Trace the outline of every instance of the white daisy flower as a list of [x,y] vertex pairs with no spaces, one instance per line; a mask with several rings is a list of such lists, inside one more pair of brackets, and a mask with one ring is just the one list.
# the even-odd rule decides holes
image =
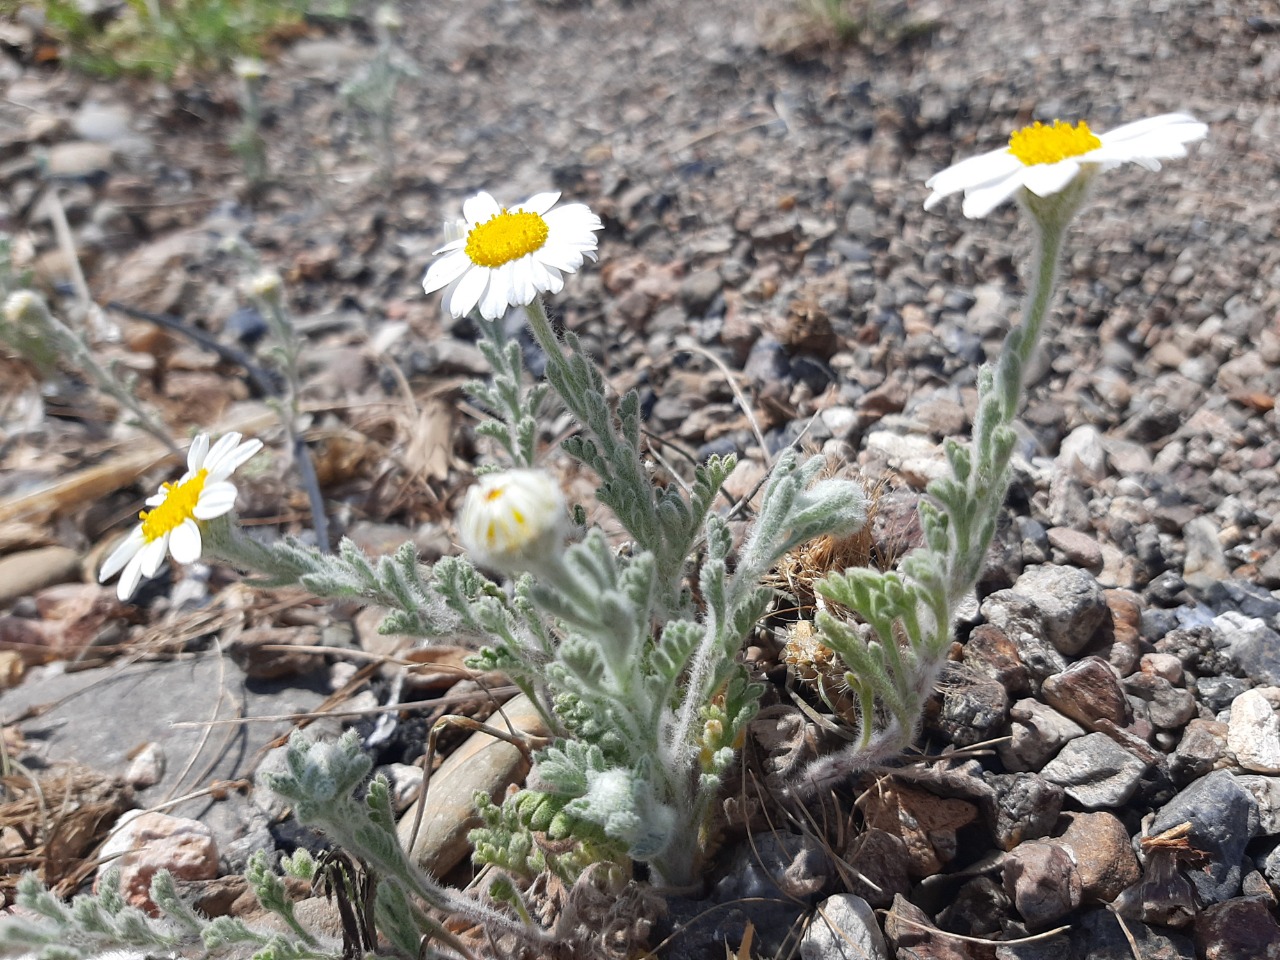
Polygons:
[[111,554],[101,568],[99,578],[101,583],[123,570],[117,589],[117,596],[124,602],[133,595],[142,577],[153,577],[159,569],[168,551],[177,563],[189,564],[200,558],[202,547],[200,522],[222,516],[233,509],[237,494],[236,488],[227,478],[263,447],[262,441],[255,439],[241,442],[241,434],[233,432],[223,435],[211,449],[207,433],[197,436],[189,449],[186,473],[175,483],[163,484],[159,492],[145,501],[151,509],[138,514],[141,522]]
[[552,209],[561,195],[557,192],[539,193],[512,210],[500,206],[489,193],[481,192],[463,203],[464,220],[446,222],[446,245],[434,252],[443,256],[429,267],[422,284],[427,294],[446,288],[442,306],[456,320],[478,307],[482,316],[492,321],[504,315],[509,306],[528,305],[541,292],[556,293],[563,287],[563,275],[577,271],[586,259],[596,260],[597,239],[593,232],[603,229],[601,221],[585,204],[575,203]]
[[961,161],[931,177],[925,185],[933,191],[923,205],[928,210],[953,193],[964,191],[963,214],[971,218],[980,218],[1022,189],[1042,198],[1061,192],[1079,173],[1111,168],[1130,161],[1155,172],[1161,168],[1160,160],[1185,157],[1185,144],[1205,138],[1208,126],[1185,114],[1166,114],[1128,124],[1102,134],[1094,134],[1083,120],[1074,125],[1057,120],[1047,126],[1038,122],[1014,132],[1007,147]]
[[458,520],[458,528],[463,547],[477,564],[506,572],[526,570],[561,550],[567,533],[568,523],[565,499],[558,483],[552,476],[542,470],[514,469],[484,475],[468,492]]

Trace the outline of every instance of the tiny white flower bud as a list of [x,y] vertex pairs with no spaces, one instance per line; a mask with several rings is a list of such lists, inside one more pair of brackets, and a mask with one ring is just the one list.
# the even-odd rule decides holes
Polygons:
[[402,28],[403,20],[395,7],[390,4],[382,4],[376,10],[374,16],[375,25],[383,29],[393,31]]
[[254,57],[241,57],[234,61],[233,68],[238,77],[246,81],[260,80],[266,76],[266,65],[262,60]]
[[279,274],[274,271],[266,270],[254,277],[251,283],[251,290],[253,295],[267,301],[273,301],[280,296],[283,286],[283,282]]
[[468,492],[458,520],[459,534],[463,547],[477,564],[505,572],[519,572],[535,568],[539,563],[557,556],[563,548],[568,526],[566,502],[558,484],[552,476],[542,470],[516,469],[483,476]]
[[4,316],[9,323],[16,325],[21,323],[35,312],[41,310],[44,306],[39,296],[28,290],[21,290],[11,294],[4,303]]

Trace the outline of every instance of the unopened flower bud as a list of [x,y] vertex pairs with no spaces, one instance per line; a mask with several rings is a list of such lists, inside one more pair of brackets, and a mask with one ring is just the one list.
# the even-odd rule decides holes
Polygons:
[[266,76],[266,65],[262,60],[254,57],[241,57],[234,61],[233,68],[238,77],[248,82],[259,80]]
[[563,548],[568,526],[566,503],[557,481],[549,474],[541,470],[516,469],[485,475],[468,492],[457,524],[463,547],[477,564],[510,573],[529,570],[559,555]]
[[41,312],[47,309],[38,295],[30,291],[21,290],[11,294],[6,300],[4,304],[3,314],[7,322],[13,325],[18,325],[41,316]]
[[391,31],[400,29],[404,22],[395,7],[390,4],[382,4],[376,10],[374,16],[375,25],[380,28]]
[[273,302],[280,296],[283,288],[283,282],[279,274],[274,271],[268,270],[260,273],[251,280],[251,290],[253,295],[266,301]]

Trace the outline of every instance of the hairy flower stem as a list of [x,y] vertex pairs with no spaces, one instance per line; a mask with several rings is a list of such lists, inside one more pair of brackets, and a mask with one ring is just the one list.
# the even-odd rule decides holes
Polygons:
[[902,561],[897,572],[882,573],[859,567],[829,576],[817,586],[822,597],[859,612],[875,635],[868,639],[852,623],[821,611],[815,621],[826,643],[838,652],[849,668],[845,676],[860,705],[860,735],[849,748],[814,762],[801,780],[810,787],[873,765],[899,753],[913,741],[925,703],[946,660],[956,606],[975,586],[996,530],[999,513],[1009,487],[1009,465],[1016,439],[1011,425],[1021,405],[1025,371],[1038,344],[1056,284],[1058,264],[1067,227],[1088,192],[1091,175],[1086,173],[1057,195],[1042,199],[1025,191],[1020,199],[1035,225],[1036,254],[1023,320],[1008,332],[996,363],[980,370],[977,411],[970,447],[949,441],[945,449],[953,476],[932,481],[919,509],[925,544]]
[[[1055,289],[1062,246],[1070,217],[1041,217],[1033,212],[1032,221],[1035,226],[1037,252],[1022,322],[1006,334],[995,368],[993,384],[981,386],[973,432],[976,469],[970,473],[966,491],[974,509],[971,514],[977,536],[971,539],[965,555],[948,557],[948,617],[944,629],[948,632],[955,605],[976,583],[995,532],[998,511],[1004,500],[1009,486],[1008,465],[1013,447],[991,442],[996,432],[1011,425],[1021,406],[1025,370],[1035,351]],[[983,402],[988,395],[994,395],[996,403]]]

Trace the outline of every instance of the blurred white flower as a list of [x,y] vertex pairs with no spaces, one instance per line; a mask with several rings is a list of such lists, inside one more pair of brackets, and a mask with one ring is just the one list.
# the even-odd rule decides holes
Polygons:
[[223,435],[211,449],[207,433],[198,435],[189,448],[186,473],[175,483],[163,484],[159,492],[145,501],[150,510],[139,513],[140,523],[116,548],[101,567],[99,578],[101,583],[123,570],[117,589],[118,598],[126,601],[133,595],[141,578],[155,576],[168,551],[179,564],[192,563],[200,557],[202,548],[200,522],[222,516],[233,509],[237,493],[236,488],[227,478],[263,447],[262,441],[255,439],[241,442],[241,434],[233,432]]
[[953,193],[964,191],[963,214],[971,218],[982,217],[1023,188],[1038,197],[1048,197],[1065,189],[1082,171],[1087,175],[1131,161],[1156,172],[1162,160],[1184,157],[1187,153],[1185,144],[1205,138],[1208,127],[1185,114],[1166,114],[1128,124],[1102,134],[1094,134],[1083,120],[1074,125],[1055,120],[1051,126],[1037,122],[1013,133],[1007,147],[961,161],[931,177],[925,185],[932,191],[924,205],[928,210]]
[[514,469],[485,475],[468,491],[458,522],[459,535],[465,550],[477,564],[505,572],[519,572],[537,566],[539,562],[558,555],[563,548],[568,526],[566,503],[559,484],[551,475],[541,470]]
[[585,204],[575,203],[553,208],[561,195],[557,192],[540,193],[513,209],[501,207],[490,194],[482,192],[464,202],[462,221],[446,221],[446,245],[434,252],[442,256],[429,267],[422,284],[427,294],[446,288],[442,306],[456,320],[478,307],[483,318],[493,320],[503,316],[509,306],[528,305],[542,292],[557,293],[563,286],[563,275],[578,271],[585,259],[596,259],[597,239],[593,233],[603,228],[600,220]]

